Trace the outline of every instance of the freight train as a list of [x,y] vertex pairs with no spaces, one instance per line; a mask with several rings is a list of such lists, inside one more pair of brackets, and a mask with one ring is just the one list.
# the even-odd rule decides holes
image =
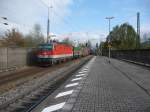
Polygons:
[[74,47],[70,45],[62,43],[57,42],[53,42],[53,43],[40,44],[38,47],[37,57],[39,65],[40,64],[52,64],[50,65],[57,63],[61,63],[59,62],[65,61],[71,59],[76,59],[81,57],[86,56],[90,54],[90,49],[86,47]]

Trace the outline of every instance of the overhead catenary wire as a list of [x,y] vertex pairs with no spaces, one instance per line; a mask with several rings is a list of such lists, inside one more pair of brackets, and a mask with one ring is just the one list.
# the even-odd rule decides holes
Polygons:
[[[64,19],[61,19],[64,23],[65,24],[70,28],[73,30],[74,29],[72,25],[68,23],[69,22]],[[59,17],[59,18],[63,18],[63,17],[59,15],[59,14],[54,11],[53,11],[55,15]]]
[[[54,14],[58,17],[60,18],[58,19],[61,19],[65,25],[69,27],[70,30],[70,27],[73,31],[75,29],[73,25],[68,22],[68,20],[67,20],[62,16],[59,14],[54,10],[51,11],[53,12],[49,12]],[[55,4],[57,6],[62,7],[58,4],[59,3],[54,0],[53,1],[51,0],[51,4],[48,6],[43,0],[39,0],[42,4],[48,8],[49,6],[53,6]],[[53,7],[54,9],[56,8],[54,7]],[[53,3],[53,4],[52,5],[52,3]],[[52,17],[51,16],[51,18],[52,18]]]
[[[69,26],[71,26],[71,28],[75,30],[76,29],[78,28],[73,26],[75,25],[70,24],[70,22],[67,22],[73,20],[69,17],[71,16],[66,16],[63,20],[65,23],[66,24]],[[54,3],[60,7],[62,7],[59,3],[54,0]],[[61,18],[63,18],[62,16]],[[56,12],[55,11],[55,13],[56,13]]]
[[[19,28],[17,29],[22,28],[24,28],[30,30],[31,30],[31,27],[34,27],[29,25],[23,24],[21,24],[16,22],[9,19],[7,19],[3,20],[5,19],[2,20],[1,18],[0,23],[1,23],[5,24],[6,22],[8,29],[15,28]],[[4,22],[1,22],[2,21]]]
[[[12,18],[9,18],[8,16],[8,20],[6,22],[8,23],[8,27],[12,27],[20,29],[21,28],[22,30],[22,26],[23,27],[27,29],[31,30],[31,27],[33,27],[33,25],[29,25],[16,22],[18,21],[13,21],[16,19]],[[69,22],[71,20],[66,20],[68,16],[63,16],[56,11],[54,10],[53,9],[52,13],[57,16],[60,20],[61,21],[62,21],[65,26],[69,28],[67,29],[71,31],[72,30],[73,31],[75,29],[73,25]],[[56,4],[58,5],[54,5],[60,7],[61,9],[61,3],[60,5],[57,1],[53,1],[52,3],[52,0],[51,1],[51,3]],[[41,3],[45,6],[48,7],[48,5],[43,1],[45,0],[37,0],[41,2],[38,3],[42,4]],[[12,9],[11,11],[14,13],[15,13]],[[13,17],[18,18],[16,16]],[[10,12],[10,9],[8,9],[9,11]],[[10,14],[12,15],[12,13],[9,13]],[[46,29],[45,27],[44,30]],[[55,22],[55,19],[54,20]]]

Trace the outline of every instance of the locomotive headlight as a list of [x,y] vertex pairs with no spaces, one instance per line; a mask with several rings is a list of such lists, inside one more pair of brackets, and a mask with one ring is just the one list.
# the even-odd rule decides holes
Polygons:
[[43,55],[47,55],[46,51],[45,53],[44,51]]
[[46,55],[38,55],[38,58],[48,58],[50,56]]

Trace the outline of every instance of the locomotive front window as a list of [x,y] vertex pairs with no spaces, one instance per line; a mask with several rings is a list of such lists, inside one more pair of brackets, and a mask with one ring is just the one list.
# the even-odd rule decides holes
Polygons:
[[41,50],[52,50],[53,46],[52,48],[52,45],[40,45],[38,48]]

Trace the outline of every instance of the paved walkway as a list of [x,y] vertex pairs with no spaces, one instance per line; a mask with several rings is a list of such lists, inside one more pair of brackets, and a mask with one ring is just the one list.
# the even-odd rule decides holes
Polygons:
[[[144,68],[130,64],[116,60],[112,59],[110,64],[108,63],[108,59],[103,57],[97,57],[90,68],[89,69],[88,75],[83,84],[77,96],[72,95],[68,101],[68,104],[64,107],[63,112],[69,111],[72,112],[150,112],[150,96],[148,91],[147,91],[150,86],[150,70],[148,70]],[[69,108],[69,106],[71,107],[73,108]]]
[[117,60],[113,59],[111,59],[111,63],[109,63],[107,58],[105,57],[94,57],[88,64],[83,67],[73,75],[58,89],[48,98],[44,101],[36,108],[31,112],[150,112],[150,70],[136,65]]

